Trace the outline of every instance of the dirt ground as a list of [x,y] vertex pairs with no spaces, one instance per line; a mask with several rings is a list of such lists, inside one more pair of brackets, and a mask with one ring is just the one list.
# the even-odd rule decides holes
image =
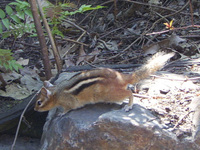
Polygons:
[[[19,137],[17,140],[15,147],[15,149],[13,150],[39,150],[40,140],[38,139],[36,139],[28,137]],[[13,142],[14,136],[8,135],[3,134],[5,135],[0,135],[0,150],[10,150],[11,146]]]

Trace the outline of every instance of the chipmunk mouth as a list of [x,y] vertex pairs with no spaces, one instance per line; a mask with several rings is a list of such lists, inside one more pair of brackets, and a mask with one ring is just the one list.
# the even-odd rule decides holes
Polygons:
[[43,112],[40,108],[36,108],[35,106],[34,110],[39,112]]

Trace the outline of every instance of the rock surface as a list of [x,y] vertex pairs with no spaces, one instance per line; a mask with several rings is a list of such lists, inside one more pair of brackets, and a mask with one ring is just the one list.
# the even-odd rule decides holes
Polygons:
[[109,150],[113,149],[118,150],[134,150],[138,149],[161,150],[165,149],[170,150],[195,150],[200,149],[199,142],[194,140],[195,142],[189,140],[179,141],[175,134],[165,131],[159,121],[151,112],[144,108],[139,105],[134,105],[132,110],[128,112],[124,112],[121,108],[121,105],[97,104],[93,105],[89,105],[77,110],[74,110],[68,113],[63,116],[52,117],[52,113],[54,110],[50,111],[50,112],[44,127],[44,133],[43,131],[41,150],[94,150]]

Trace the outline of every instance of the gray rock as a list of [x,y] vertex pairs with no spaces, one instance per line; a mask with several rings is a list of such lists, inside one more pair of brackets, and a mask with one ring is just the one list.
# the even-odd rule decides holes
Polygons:
[[41,150],[98,150],[112,150],[110,149],[119,150],[147,150],[145,149],[154,150],[195,150],[200,149],[197,142],[196,143],[189,141],[179,141],[174,134],[169,132],[162,129],[163,128],[155,116],[151,114],[151,112],[142,107],[138,105],[134,105],[132,110],[128,112],[124,112],[121,108],[121,105],[113,104],[97,104],[93,105],[89,105],[77,110],[74,110],[62,116],[49,116],[47,121],[44,127],[44,130],[41,142]]
[[196,138],[200,138],[200,134],[199,136],[200,132],[200,99],[199,97],[195,97],[195,99],[194,97],[190,105],[191,112],[192,111],[194,111],[193,120],[192,119],[193,125],[193,136]]

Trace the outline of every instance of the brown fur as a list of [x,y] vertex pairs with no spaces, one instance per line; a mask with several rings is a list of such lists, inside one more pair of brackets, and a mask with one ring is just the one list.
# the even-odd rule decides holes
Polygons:
[[143,79],[144,79],[159,69],[163,67],[167,60],[173,56],[172,52],[171,54],[158,53],[151,58],[148,62],[136,71],[131,74],[124,74],[114,70],[106,68],[101,68],[94,70],[86,71],[76,75],[69,80],[67,80],[56,86],[52,85],[47,81],[45,81],[44,86],[41,90],[40,96],[36,103],[35,108],[36,111],[46,111],[51,109],[57,106],[62,106],[67,113],[69,110],[78,108],[83,106],[87,104],[98,103],[100,102],[111,103],[121,102],[128,97],[129,101],[128,107],[127,105],[125,109],[127,111],[132,108],[133,100],[132,92],[127,89],[128,84],[134,84]]

